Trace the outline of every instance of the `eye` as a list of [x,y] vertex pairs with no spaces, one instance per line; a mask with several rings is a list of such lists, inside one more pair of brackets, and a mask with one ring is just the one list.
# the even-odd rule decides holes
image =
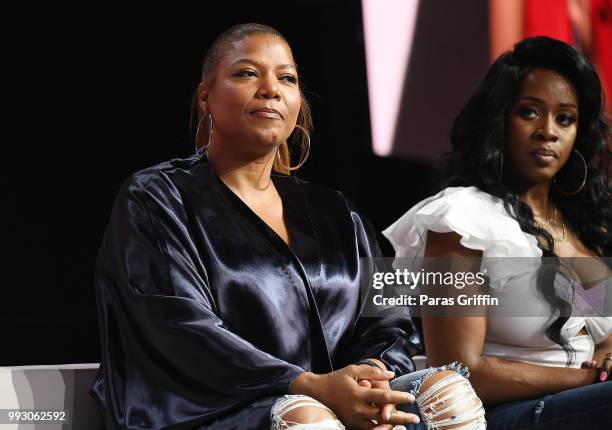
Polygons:
[[519,108],[519,113],[522,118],[527,119],[532,119],[538,116],[538,112],[534,109],[530,107],[524,106]]
[[280,81],[281,80],[295,84],[297,83],[297,78],[295,75],[289,74],[285,74],[280,77]]
[[239,77],[254,77],[257,75],[255,71],[252,69],[242,69],[234,73],[234,76]]
[[574,115],[568,113],[564,113],[557,116],[557,122],[563,126],[569,126],[577,121]]

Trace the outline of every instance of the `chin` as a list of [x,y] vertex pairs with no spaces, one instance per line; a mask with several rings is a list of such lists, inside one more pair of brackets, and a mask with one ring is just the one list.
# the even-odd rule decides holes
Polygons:
[[254,133],[252,140],[263,146],[278,146],[285,141],[282,133],[276,131],[267,130],[260,132]]
[[535,184],[541,183],[550,182],[552,181],[554,177],[554,173],[548,172],[530,172],[530,174],[527,174],[523,176],[525,180],[526,181]]
[[278,142],[267,139],[255,138],[250,140],[252,144],[251,147],[254,153],[258,156],[263,156],[269,154],[273,152],[275,153],[282,142]]

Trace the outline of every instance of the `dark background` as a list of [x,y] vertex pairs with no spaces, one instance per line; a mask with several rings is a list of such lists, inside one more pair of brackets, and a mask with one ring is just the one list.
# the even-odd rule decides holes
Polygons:
[[[176,157],[188,156],[194,151],[188,125],[191,94],[199,82],[200,63],[206,48],[218,33],[234,23],[254,21],[274,26],[291,42],[314,114],[311,158],[298,176],[345,192],[380,231],[432,191],[434,170],[431,166],[407,160],[375,157],[371,150],[365,61],[360,0],[304,1],[283,2],[179,2],[158,6],[145,3],[128,5],[63,3],[7,9],[4,5],[0,15],[0,34],[3,45],[4,156],[2,165],[3,211],[3,266],[0,365],[50,364],[100,361],[93,282],[93,265],[115,193],[124,179],[136,170]],[[386,255],[392,255],[388,243],[380,241]]]

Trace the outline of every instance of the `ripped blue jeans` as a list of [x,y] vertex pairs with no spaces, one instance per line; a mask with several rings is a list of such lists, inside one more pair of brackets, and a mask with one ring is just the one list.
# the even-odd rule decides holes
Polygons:
[[[390,383],[392,390],[409,392],[414,395],[416,399],[415,403],[408,405],[398,405],[398,410],[415,414],[419,416],[422,422],[417,425],[409,425],[405,427],[409,430],[419,430],[423,429],[434,430],[449,428],[467,430],[479,430],[487,428],[484,416],[484,409],[480,400],[475,394],[468,381],[469,373],[467,368],[456,362],[448,365],[420,370],[397,378]],[[423,383],[435,373],[443,370],[452,370],[456,374],[447,376],[426,389],[422,390]],[[450,408],[454,408],[455,414],[451,415],[447,413]]]
[[[404,375],[390,382],[392,390],[408,392],[414,395],[416,399],[415,403],[410,405],[398,405],[398,410],[418,415],[422,419],[419,424],[405,426],[409,430],[434,430],[449,428],[467,430],[480,430],[486,428],[482,404],[474,392],[467,379],[469,375],[468,369],[456,362],[448,365],[435,368],[430,368]],[[279,398],[274,404],[271,411],[272,430],[344,429],[344,425],[337,420],[329,420],[325,422],[309,424],[300,424],[284,421],[283,415],[301,405],[306,406],[315,406],[318,401],[305,396],[287,395]],[[424,382],[432,375],[443,370],[449,370],[453,371],[438,381],[423,389]]]
[[534,399],[510,402],[486,409],[486,416],[489,430],[552,430],[561,429],[584,430],[612,429],[612,381],[608,381],[568,390]]

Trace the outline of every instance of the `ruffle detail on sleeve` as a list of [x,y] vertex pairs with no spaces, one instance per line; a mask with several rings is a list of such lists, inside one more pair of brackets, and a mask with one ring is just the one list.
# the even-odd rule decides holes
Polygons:
[[596,344],[600,343],[609,337],[612,333],[612,317],[587,317],[585,322],[588,330],[593,339]]
[[[497,257],[541,257],[542,253],[538,247],[536,238],[523,232],[517,222],[506,212],[502,200],[480,190],[475,187],[449,187],[435,195],[424,200],[416,205],[382,233],[390,241],[396,251],[396,258],[421,258],[424,254],[428,230],[440,233],[455,232],[461,236],[460,242],[463,247],[483,251],[483,271],[486,266],[492,288],[502,288],[508,276],[517,276],[517,266],[524,266],[525,259],[510,259]],[[520,272],[532,271],[533,268],[524,267]]]

